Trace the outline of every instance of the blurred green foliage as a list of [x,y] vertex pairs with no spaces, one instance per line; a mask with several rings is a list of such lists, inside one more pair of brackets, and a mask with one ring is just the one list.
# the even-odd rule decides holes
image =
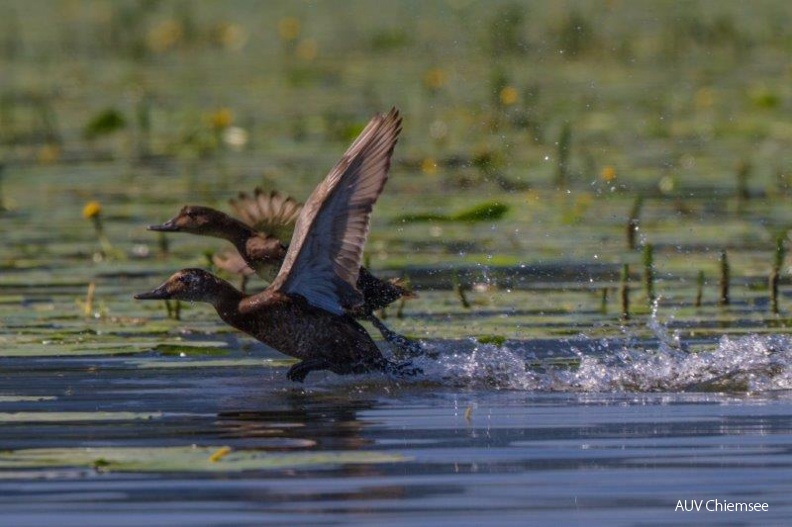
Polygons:
[[102,111],[89,120],[84,129],[83,136],[86,140],[91,140],[111,134],[122,129],[126,126],[126,120],[122,114],[114,108],[109,108]]

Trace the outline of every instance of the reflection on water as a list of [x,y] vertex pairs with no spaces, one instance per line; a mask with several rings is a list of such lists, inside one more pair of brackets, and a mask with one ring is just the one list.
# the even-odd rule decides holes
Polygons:
[[[578,369],[525,368],[548,351],[534,350],[528,359],[510,344],[492,349],[473,344],[470,350],[448,345],[425,380],[396,381],[374,376],[340,378],[329,374],[304,387],[286,383],[283,368],[233,366],[171,368],[124,358],[4,360],[0,365],[4,393],[31,398],[0,401],[0,450],[133,446],[142,449],[165,446],[226,445],[237,451],[259,451],[274,457],[286,453],[376,452],[399,455],[398,460],[347,463],[323,461],[300,466],[236,471],[108,472],[83,466],[16,467],[0,464],[0,509],[9,525],[240,525],[313,524],[398,525],[417,522],[429,525],[488,523],[523,525],[527,522],[597,525],[782,524],[792,511],[788,473],[792,465],[792,407],[788,391],[773,389],[754,394],[582,391],[582,375],[595,369],[585,361],[599,362],[617,376],[647,370],[656,378],[682,378],[697,356],[660,349],[604,365],[606,355],[589,349]],[[747,337],[722,341],[715,353],[734,355],[730,366],[710,373],[717,377],[742,364],[742,372],[752,380],[788,375],[777,363],[775,373],[757,373],[791,349],[789,339]],[[678,499],[713,499],[769,502],[769,512],[726,516],[673,512]],[[535,380],[553,376],[552,391],[502,384],[512,367]],[[477,369],[481,376],[503,374],[496,383],[471,382]],[[593,375],[588,381],[612,390],[618,385]],[[150,415],[146,418],[108,418],[121,412]],[[673,367],[663,371],[656,363],[658,353]],[[28,412],[14,421],[9,412]]]

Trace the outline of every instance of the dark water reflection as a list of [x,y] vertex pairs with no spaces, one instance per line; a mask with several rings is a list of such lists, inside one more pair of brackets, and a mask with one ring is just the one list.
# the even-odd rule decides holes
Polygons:
[[[1,412],[89,412],[82,417],[54,422],[30,418],[0,426],[0,450],[59,447],[218,445],[273,453],[378,451],[403,456],[403,461],[324,465],[229,472],[103,473],[84,467],[0,470],[0,503],[4,525],[278,525],[404,525],[534,524],[595,525],[783,525],[792,512],[792,408],[787,391],[755,396],[731,396],[719,394],[617,393],[585,394],[497,391],[400,384],[379,379],[320,379],[309,388],[284,384],[282,368],[229,367],[168,369],[138,368],[135,361],[123,358],[61,360],[4,360],[0,365],[3,392],[55,400],[0,402]],[[768,513],[674,513],[678,500],[767,501]],[[150,419],[128,418],[103,420],[90,412],[153,413]]]

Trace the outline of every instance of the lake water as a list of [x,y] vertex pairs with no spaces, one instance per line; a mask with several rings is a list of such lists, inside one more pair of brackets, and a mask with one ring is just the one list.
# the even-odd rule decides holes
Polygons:
[[[7,2],[0,14],[0,527],[348,525],[375,526],[548,525],[790,525],[792,516],[792,288],[787,257],[775,251],[792,224],[789,101],[790,12],[787,2],[507,2],[122,2]],[[224,325],[207,306],[183,304],[177,321],[160,302],[134,302],[132,294],[149,290],[181,267],[210,267],[208,255],[224,247],[221,241],[176,234],[163,239],[144,228],[172,217],[186,203],[228,209],[228,199],[259,185],[305,199],[371,115],[394,105],[406,119],[387,186],[375,209],[365,259],[375,275],[408,277],[420,296],[388,309],[386,324],[421,341],[432,356],[415,360],[425,374],[409,379],[312,373],[302,385],[286,381],[290,360]],[[502,218],[460,221],[469,211],[495,203],[506,211]],[[767,282],[776,259],[780,293],[774,310]],[[745,503],[767,505],[758,512],[708,511]],[[94,200],[101,205],[101,227],[81,213]],[[629,217],[639,218],[634,247],[626,242]],[[647,267],[654,277],[655,302],[646,288]],[[622,317],[622,295],[629,298],[629,318]]]
[[[694,309],[696,261],[712,272],[718,258],[705,246],[670,247],[657,253],[659,301],[648,307],[638,274],[631,276],[631,319],[621,320],[617,303],[619,259],[635,262],[639,257],[620,248],[622,227],[608,220],[606,211],[629,204],[629,196],[594,201],[592,217],[606,219],[585,228],[565,227],[543,216],[548,231],[564,238],[529,240],[539,248],[559,243],[570,248],[565,260],[533,255],[520,265],[497,265],[475,244],[461,252],[453,239],[481,238],[497,257],[521,257],[507,237],[486,238],[531,224],[519,207],[497,224],[446,226],[439,254],[428,226],[389,227],[386,219],[403,208],[386,204],[372,231],[371,253],[393,246],[388,259],[413,258],[416,265],[387,267],[374,260],[373,269],[384,276],[407,274],[420,294],[385,319],[395,330],[420,338],[433,358],[415,359],[425,375],[409,379],[312,373],[303,386],[285,380],[288,359],[223,325],[209,306],[182,304],[181,320],[170,319],[161,303],[132,301],[132,294],[153,288],[177,268],[207,265],[202,250],[223,244],[187,236],[172,236],[166,257],[144,225],[165,219],[184,202],[203,201],[177,181],[178,190],[165,199],[158,197],[171,182],[143,171],[122,193],[113,177],[120,169],[112,163],[91,168],[79,164],[53,171],[22,167],[6,185],[16,207],[3,215],[3,273],[0,277],[0,524],[12,526],[175,525],[211,526],[270,525],[527,525],[785,525],[792,512],[790,467],[792,442],[792,338],[785,334],[786,282],[782,282],[781,315],[769,313],[761,262],[767,259],[766,247],[743,242],[731,250],[734,274],[731,306],[718,306],[713,278],[706,281],[702,306]],[[118,254],[102,260],[92,224],[79,216],[86,198],[101,196],[106,232]],[[726,503],[768,503],[763,512],[706,512],[710,499]],[[652,204],[658,218],[675,206],[670,199]],[[100,185],[88,196],[80,185],[88,173]],[[27,173],[39,185],[31,194]],[[751,215],[734,222],[753,226]],[[543,199],[566,199],[550,191]],[[129,202],[128,190],[141,196]]]
[[[660,345],[653,351],[620,348],[620,343],[574,339],[562,347],[510,342],[501,347],[454,341],[425,342],[439,357],[419,360],[427,374],[407,381],[373,375],[341,378],[330,374],[311,374],[305,387],[287,382],[277,354],[258,346],[244,350],[235,336],[227,335],[223,357],[153,356],[10,358],[0,359],[0,502],[5,526],[163,525],[226,526],[259,525],[550,525],[785,525],[792,512],[792,408],[789,391],[791,338],[753,336],[722,340],[713,353],[692,355]],[[764,512],[705,512],[677,511],[680,499],[692,509],[694,500],[768,503]],[[557,365],[559,355],[584,358],[578,368],[542,366],[543,359]],[[716,386],[736,391],[707,393]],[[211,461],[224,446],[231,452]],[[207,338],[199,336],[188,341],[196,345]],[[643,389],[618,389],[627,384]]]

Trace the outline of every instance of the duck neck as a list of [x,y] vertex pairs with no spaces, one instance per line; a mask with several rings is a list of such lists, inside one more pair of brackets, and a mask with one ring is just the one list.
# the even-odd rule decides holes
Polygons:
[[218,279],[215,285],[215,289],[207,300],[215,309],[220,317],[229,324],[229,320],[233,320],[239,313],[240,302],[245,298],[245,295],[230,284],[224,280]]
[[216,236],[231,242],[240,253],[240,254],[245,255],[247,241],[252,237],[258,235],[256,231],[242,222],[229,216],[223,224],[222,229],[218,230]]

